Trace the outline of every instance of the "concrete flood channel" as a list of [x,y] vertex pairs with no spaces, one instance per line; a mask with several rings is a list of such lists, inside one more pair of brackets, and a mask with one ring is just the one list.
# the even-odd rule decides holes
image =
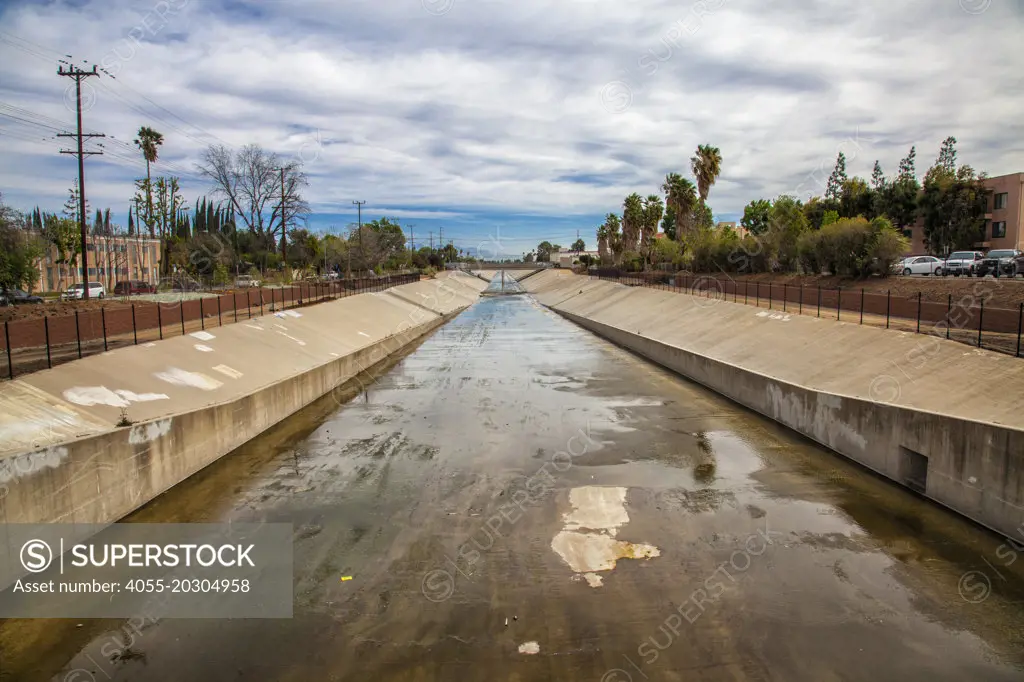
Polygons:
[[773,423],[589,333],[524,296],[486,296],[448,324],[335,396],[326,397],[170,490],[128,518],[133,522],[269,521],[294,523],[295,615],[291,620],[164,620],[135,631],[118,621],[7,621],[0,624],[0,680],[590,680],[608,682],[651,680],[1019,680],[1024,674],[1024,584],[1013,546]]

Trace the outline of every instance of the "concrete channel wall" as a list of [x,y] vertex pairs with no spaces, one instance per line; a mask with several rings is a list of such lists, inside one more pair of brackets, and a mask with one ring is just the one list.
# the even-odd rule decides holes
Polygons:
[[[148,501],[437,327],[475,302],[486,283],[465,273],[441,273],[437,279],[404,285],[379,293],[366,293],[297,310],[288,310],[217,329],[93,356],[0,385],[0,519],[5,523],[108,523],[118,520]],[[117,426],[124,416],[133,424]]]
[[1024,534],[1024,361],[937,338],[758,309],[729,302],[595,280],[562,271],[545,272],[525,280],[523,285],[544,305],[593,332],[704,385],[989,528],[1021,541]]

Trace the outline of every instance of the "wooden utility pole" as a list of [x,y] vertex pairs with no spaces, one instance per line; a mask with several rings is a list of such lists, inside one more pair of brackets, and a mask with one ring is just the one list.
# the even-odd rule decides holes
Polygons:
[[83,298],[89,299],[89,286],[87,236],[88,232],[86,210],[84,174],[84,157],[88,155],[99,155],[103,152],[92,151],[86,152],[83,147],[83,138],[106,137],[102,134],[85,134],[82,130],[82,110],[81,83],[83,78],[98,75],[95,64],[92,71],[84,71],[68,63],[66,70],[63,66],[58,68],[57,75],[75,79],[77,122],[77,130],[76,134],[66,133],[60,133],[57,137],[77,137],[77,150],[59,150],[63,154],[69,154],[77,156],[79,173],[79,216],[81,243]]
[[358,218],[358,237],[360,252],[364,266],[368,265],[365,255],[365,250],[363,246],[362,234],[361,211],[361,207],[367,202],[364,200],[362,201],[356,200],[351,202],[357,206]]

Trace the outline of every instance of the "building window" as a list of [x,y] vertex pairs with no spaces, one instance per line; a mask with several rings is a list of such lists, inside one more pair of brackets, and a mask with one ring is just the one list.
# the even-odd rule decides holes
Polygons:
[[1008,204],[1008,193],[1004,193],[994,194],[994,209],[996,210],[1005,209]]
[[997,221],[992,223],[992,238],[1001,238],[1006,236],[1006,221]]

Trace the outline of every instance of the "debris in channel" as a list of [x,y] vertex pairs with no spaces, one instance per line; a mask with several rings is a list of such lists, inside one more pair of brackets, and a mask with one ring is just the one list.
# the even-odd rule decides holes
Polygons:
[[519,653],[529,655],[534,655],[539,653],[540,649],[539,644],[535,641],[530,641],[519,645],[518,649]]

